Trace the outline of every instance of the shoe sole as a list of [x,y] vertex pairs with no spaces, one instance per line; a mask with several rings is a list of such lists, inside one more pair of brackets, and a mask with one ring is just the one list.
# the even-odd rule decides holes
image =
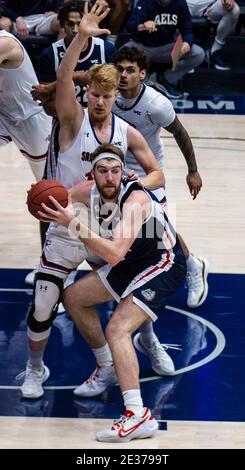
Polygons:
[[231,67],[223,67],[216,64],[215,63],[214,67],[216,70],[223,71],[230,71],[231,69]]
[[77,391],[76,390],[76,389],[73,390],[73,394],[77,397],[86,398],[92,398],[100,395],[106,391],[109,386],[107,387],[102,391],[91,393],[87,392],[89,393],[85,393]]
[[[149,358],[149,355],[145,348],[144,350],[143,344],[142,346],[139,341],[140,333],[138,333],[134,336],[133,341],[134,345],[137,350],[145,355]],[[164,370],[164,371],[159,372],[159,371],[152,367],[152,368],[157,375],[164,376],[170,376],[174,374],[175,370],[175,368],[172,369],[174,370],[168,371],[170,372]]]
[[[44,389],[43,392],[41,395],[36,396],[25,394],[24,394],[21,389],[22,396],[23,398],[32,399],[36,399],[41,398],[44,394]],[[48,379],[50,375],[50,371],[47,366],[44,366],[45,368],[44,380],[43,380],[42,384],[46,382]]]
[[202,263],[204,266],[204,270],[203,274],[204,280],[204,289],[203,294],[200,301],[195,305],[189,305],[187,302],[188,307],[191,308],[196,308],[201,306],[205,301],[207,297],[208,293],[208,286],[207,279],[209,272],[209,265],[208,261],[204,258],[198,258]]

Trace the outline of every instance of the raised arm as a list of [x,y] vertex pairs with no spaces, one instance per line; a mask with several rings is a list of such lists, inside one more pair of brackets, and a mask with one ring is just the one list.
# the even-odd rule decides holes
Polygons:
[[73,80],[73,72],[79,58],[81,52],[86,45],[87,41],[90,36],[97,36],[101,34],[109,34],[110,32],[106,29],[100,29],[98,25],[105,18],[109,11],[108,7],[103,13],[101,5],[95,4],[88,13],[88,3],[86,2],[85,4],[83,17],[80,23],[78,32],[68,48],[62,60],[57,72],[56,99],[56,111],[61,125],[60,142],[61,151],[68,141],[72,141],[76,135],[83,119],[83,110],[76,100],[75,90]]
[[145,171],[146,175],[145,177],[141,179],[142,184],[147,188],[151,190],[161,188],[165,186],[165,180],[164,175],[157,162],[155,157],[141,133],[131,126],[128,126],[128,131],[127,135],[128,139],[128,149],[131,151],[135,158]]
[[177,144],[181,151],[186,161],[188,169],[188,173],[186,179],[190,192],[194,200],[196,198],[202,186],[202,182],[201,178],[197,169],[197,164],[194,149],[189,135],[187,131],[176,116],[172,124],[164,128],[173,135],[175,139]]

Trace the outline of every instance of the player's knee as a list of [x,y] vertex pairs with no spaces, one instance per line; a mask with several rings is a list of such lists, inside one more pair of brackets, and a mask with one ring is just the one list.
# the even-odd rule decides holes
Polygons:
[[58,304],[61,299],[62,295],[63,281],[59,279],[54,276],[38,273],[36,277],[34,287],[33,302],[31,308],[29,312],[27,323],[29,328],[32,332],[40,334],[48,331],[51,327],[53,321],[57,313]]
[[240,14],[240,8],[238,4],[236,2],[233,8],[230,13],[231,13],[231,14],[233,18],[233,20],[237,22],[239,18]]
[[78,303],[78,301],[76,293],[76,285],[74,284],[72,284],[66,288],[63,295],[63,303],[67,311],[72,312],[74,307],[77,307]]
[[105,335],[109,343],[113,341],[117,340],[121,338],[127,333],[127,329],[125,329],[125,325],[120,321],[118,320],[116,315],[113,315],[110,320],[106,327],[105,331]]

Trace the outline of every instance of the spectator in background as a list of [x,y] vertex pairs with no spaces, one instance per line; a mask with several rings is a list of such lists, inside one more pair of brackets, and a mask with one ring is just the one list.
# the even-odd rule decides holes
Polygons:
[[175,99],[182,97],[182,93],[178,88],[178,84],[185,74],[202,63],[205,56],[203,49],[195,44],[193,44],[193,37],[191,20],[191,16],[185,0],[139,0],[128,21],[126,26],[128,31],[132,34],[132,39],[124,45],[133,46],[142,49],[151,57],[151,60],[160,63],[171,63],[171,51],[174,45],[178,32],[181,34],[183,41],[181,52],[181,57],[176,66],[175,70],[168,69],[163,73],[160,81],[165,89],[166,96]]
[[227,38],[234,30],[239,19],[240,9],[235,0],[219,0],[215,1],[211,0],[186,0],[191,14],[192,16],[205,17],[212,23],[217,25],[216,35],[210,51],[207,54],[209,62],[218,70],[226,71],[231,69],[231,66],[224,61],[221,51],[226,43]]
[[112,33],[106,37],[107,41],[116,46],[117,37],[118,33],[120,33],[123,29],[126,18],[128,11],[130,0],[99,0],[99,3],[105,7],[110,7],[110,12],[108,16],[105,21],[105,25]]
[[2,9],[2,16],[0,19],[0,28],[4,28],[6,31],[10,32],[19,37],[20,41],[26,39],[30,33],[41,35],[41,34],[50,35],[59,33],[60,27],[57,18],[57,13],[59,9],[63,4],[63,0],[1,0],[0,5]]

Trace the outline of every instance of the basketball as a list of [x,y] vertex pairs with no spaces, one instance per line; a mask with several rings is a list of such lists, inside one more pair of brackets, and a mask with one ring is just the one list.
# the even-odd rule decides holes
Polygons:
[[27,204],[29,212],[35,217],[40,220],[40,215],[39,217],[38,211],[43,211],[45,212],[41,205],[43,202],[49,207],[55,210],[57,209],[52,203],[49,198],[49,196],[53,196],[63,207],[66,207],[68,203],[68,194],[67,190],[59,181],[55,180],[41,180],[35,184],[31,187],[28,193],[27,200]]

